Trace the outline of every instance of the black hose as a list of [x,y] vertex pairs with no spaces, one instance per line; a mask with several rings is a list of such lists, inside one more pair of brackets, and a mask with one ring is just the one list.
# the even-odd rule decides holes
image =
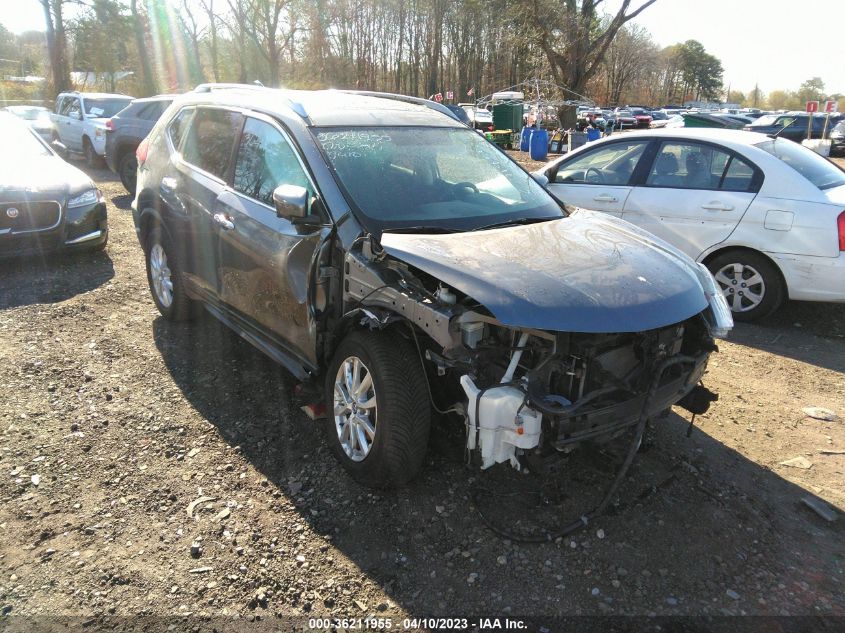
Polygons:
[[649,418],[648,414],[651,402],[658,388],[663,375],[667,368],[674,365],[684,363],[694,364],[696,360],[692,357],[684,355],[678,355],[663,361],[657,367],[642,407],[633,440],[628,450],[626,457],[610,487],[601,502],[593,509],[555,531],[548,531],[543,534],[529,536],[511,532],[492,523],[483,513],[477,499],[480,492],[497,493],[481,488],[476,488],[471,491],[471,498],[482,520],[493,532],[512,541],[530,543],[541,543],[551,541],[569,534],[588,525],[590,521],[596,518],[602,514],[620,486],[632,463],[638,449]]

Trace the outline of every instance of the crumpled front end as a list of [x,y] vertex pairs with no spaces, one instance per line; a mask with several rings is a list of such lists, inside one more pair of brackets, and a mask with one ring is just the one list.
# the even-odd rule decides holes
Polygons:
[[383,251],[377,242],[366,240],[361,249],[348,252],[344,268],[344,303],[350,316],[369,328],[393,328],[414,341],[427,375],[435,408],[461,414],[466,428],[466,448],[479,453],[483,469],[504,461],[521,470],[531,457],[567,452],[578,443],[611,439],[636,425],[644,416],[651,418],[680,401],[700,413],[714,396],[699,387],[710,353],[715,350],[714,335],[723,336],[730,328],[730,313],[709,274],[694,267],[684,273],[693,279],[702,304],[676,322],[634,331],[621,322],[617,331],[576,331],[535,327],[530,314],[524,323],[502,322],[489,308],[461,290],[445,285],[442,279]]

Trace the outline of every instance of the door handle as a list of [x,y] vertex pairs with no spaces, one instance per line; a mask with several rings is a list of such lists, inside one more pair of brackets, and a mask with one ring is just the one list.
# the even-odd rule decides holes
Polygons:
[[610,203],[618,202],[618,198],[615,197],[608,194],[601,194],[594,197],[593,200],[599,202],[612,202]]
[[172,193],[176,189],[177,185],[177,180],[172,177],[163,177],[160,186],[160,190],[164,193]]
[[234,229],[234,223],[222,213],[215,213],[213,216],[213,221],[218,225],[225,230],[230,230]]
[[717,202],[711,202],[706,204],[701,205],[701,209],[716,211],[730,211],[734,209],[733,205],[729,205]]

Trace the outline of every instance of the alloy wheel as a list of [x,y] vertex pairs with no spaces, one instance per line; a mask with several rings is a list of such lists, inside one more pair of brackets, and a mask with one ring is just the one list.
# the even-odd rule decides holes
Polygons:
[[341,446],[347,457],[356,462],[363,461],[371,451],[376,432],[377,416],[377,400],[371,372],[358,356],[350,356],[343,361],[338,369],[334,385],[333,412],[336,431]]
[[151,247],[150,254],[150,276],[157,299],[165,308],[169,308],[173,300],[173,285],[171,277],[171,272],[169,267],[166,253],[160,243],[156,243]]

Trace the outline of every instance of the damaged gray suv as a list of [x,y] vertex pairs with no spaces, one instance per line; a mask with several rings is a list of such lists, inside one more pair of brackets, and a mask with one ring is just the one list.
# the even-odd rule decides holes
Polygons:
[[436,103],[396,95],[327,91],[307,92],[210,85],[176,100],[138,149],[138,185],[133,211],[153,299],[165,319],[188,319],[200,305],[294,374],[314,394],[308,411],[323,420],[330,446],[344,467],[359,481],[376,486],[401,485],[416,476],[424,460],[432,415],[446,414],[465,430],[465,448],[476,453],[483,469],[501,462],[523,469],[533,456],[560,454],[580,442],[605,440],[634,430],[678,401],[700,411],[714,396],[698,385],[715,341],[733,327],[728,307],[709,272],[667,244],[620,220],[589,211],[569,211],[516,163]]

